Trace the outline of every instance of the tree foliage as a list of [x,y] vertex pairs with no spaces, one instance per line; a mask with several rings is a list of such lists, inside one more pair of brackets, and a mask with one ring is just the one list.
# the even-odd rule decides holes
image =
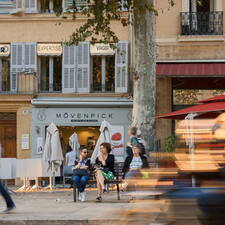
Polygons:
[[[84,24],[75,30],[69,38],[67,42],[68,45],[77,44],[81,41],[90,40],[92,44],[97,42],[102,43],[115,43],[119,41],[117,34],[112,30],[110,25],[111,21],[120,21],[123,26],[132,25],[132,16],[135,9],[137,13],[143,14],[147,10],[151,11],[158,15],[158,11],[156,9],[154,5],[148,3],[148,0],[140,0],[145,2],[140,7],[134,7],[134,1],[141,1],[139,0],[73,0],[72,6],[68,7],[67,12],[72,13],[72,20],[76,20],[78,14],[87,18]],[[167,0],[170,6],[174,6],[174,0]],[[69,17],[64,14],[62,18],[69,19]]]

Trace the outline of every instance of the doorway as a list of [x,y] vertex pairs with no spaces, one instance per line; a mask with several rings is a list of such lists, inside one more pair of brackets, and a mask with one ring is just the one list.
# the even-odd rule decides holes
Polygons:
[[100,135],[99,127],[97,126],[81,126],[77,127],[69,126],[56,126],[58,127],[61,140],[61,143],[64,156],[66,153],[66,149],[69,142],[69,138],[75,131],[78,136],[79,142],[81,147],[84,147],[88,149],[88,154],[89,158],[91,156],[94,149],[97,141]]
[[16,138],[16,113],[0,113],[0,137],[1,153],[1,157],[6,158],[17,158]]

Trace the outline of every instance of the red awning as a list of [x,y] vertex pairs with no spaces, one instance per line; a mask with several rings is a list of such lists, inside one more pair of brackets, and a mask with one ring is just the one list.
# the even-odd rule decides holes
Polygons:
[[186,115],[187,115],[190,113],[199,113],[199,117],[198,115],[197,118],[213,118],[217,117],[220,113],[225,111],[225,101],[223,102],[216,102],[201,104],[193,106],[183,109],[175,111],[170,113],[164,114],[157,116],[157,118],[176,119],[184,119]]
[[156,69],[156,74],[159,76],[225,76],[225,63],[158,63]]
[[217,102],[225,101],[225,95],[220,95],[213,97],[206,99],[205,99],[201,101],[198,102],[202,103]]

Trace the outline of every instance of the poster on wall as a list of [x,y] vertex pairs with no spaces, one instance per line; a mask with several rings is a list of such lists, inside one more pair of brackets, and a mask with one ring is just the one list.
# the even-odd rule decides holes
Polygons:
[[28,150],[29,148],[29,134],[22,134],[21,146],[22,150]]
[[44,149],[43,143],[44,145],[43,140],[43,138],[41,137],[37,137],[37,152],[38,154],[42,154],[43,152],[43,147]]
[[124,156],[125,147],[124,138],[124,127],[122,126],[114,126],[113,125],[111,134],[111,138],[112,150],[113,148],[112,153],[116,156]]

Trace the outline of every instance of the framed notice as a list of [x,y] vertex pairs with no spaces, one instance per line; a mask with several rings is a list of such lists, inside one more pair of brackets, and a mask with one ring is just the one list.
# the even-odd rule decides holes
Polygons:
[[29,148],[29,134],[22,134],[21,146],[22,150],[28,150]]
[[42,154],[43,152],[44,145],[43,141],[43,137],[37,137],[37,152],[38,154]]

